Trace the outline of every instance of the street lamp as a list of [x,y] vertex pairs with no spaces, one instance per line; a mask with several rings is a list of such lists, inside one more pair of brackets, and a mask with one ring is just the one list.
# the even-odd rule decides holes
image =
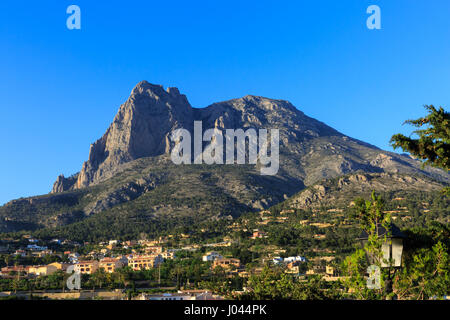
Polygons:
[[[386,292],[391,294],[392,290],[392,280],[395,273],[401,266],[402,262],[403,244],[404,240],[406,237],[400,230],[398,227],[393,224],[390,224],[387,229],[379,223],[376,228],[378,237],[385,240],[382,244],[381,248],[382,252],[381,267],[384,268],[388,268],[388,278],[386,281]],[[368,233],[364,230],[358,238],[361,242],[363,247],[363,249],[368,240]],[[373,264],[377,261],[377,257],[372,255],[368,254],[369,263]],[[391,275],[391,270],[392,268],[394,271]]]

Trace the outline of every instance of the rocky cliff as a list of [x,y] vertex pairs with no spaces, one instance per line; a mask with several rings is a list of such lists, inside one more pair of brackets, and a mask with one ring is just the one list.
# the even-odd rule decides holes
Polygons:
[[170,153],[173,144],[169,139],[172,131],[177,128],[184,128],[192,132],[194,120],[202,121],[204,130],[209,128],[230,129],[262,128],[267,129],[276,128],[280,130],[280,175],[285,175],[300,180],[308,185],[320,180],[360,170],[371,172],[391,172],[413,174],[423,174],[448,182],[448,175],[436,169],[421,170],[420,163],[408,157],[386,152],[368,144],[346,136],[323,123],[307,116],[287,101],[254,96],[246,96],[242,98],[216,103],[202,109],[192,108],[185,95],[181,94],[177,88],[170,88],[166,90],[161,86],[142,81],[136,85],[127,101],[121,105],[112,123],[103,136],[90,146],[89,159],[83,164],[80,172],[69,180],[60,175],[52,188],[52,193],[83,188],[100,182],[112,177],[123,168],[124,164],[140,158],[159,156]]
[[[294,195],[295,206],[302,208],[317,204],[322,205],[341,199],[347,204],[359,193],[368,193],[373,189],[381,191],[409,190],[414,193],[422,190],[434,192],[450,181],[448,173],[434,168],[421,169],[421,163],[409,157],[381,150],[371,145],[345,135],[319,121],[309,117],[287,101],[254,96],[249,96],[213,104],[205,108],[192,108],[186,97],[175,88],[167,88],[142,81],[133,89],[129,98],[120,108],[112,123],[101,138],[91,145],[88,159],[82,166],[80,172],[68,178],[58,176],[50,194],[11,201],[0,208],[0,232],[56,227],[69,224],[82,233],[80,222],[85,227],[92,222],[90,232],[94,232],[94,225],[109,226],[114,220],[118,228],[125,224],[138,229],[148,221],[177,221],[194,217],[200,220],[229,216],[238,216],[244,212],[264,209],[284,201]],[[184,128],[192,132],[195,119],[202,121],[203,129],[279,129],[280,143],[280,168],[275,176],[263,176],[255,164],[231,165],[174,165],[169,156],[174,144],[169,138],[173,129]],[[334,182],[330,185],[320,183],[327,179]],[[304,193],[296,194],[305,189]]]
[[54,185],[53,192],[82,188],[111,177],[122,164],[139,158],[156,156],[169,152],[170,148],[169,135],[172,130],[181,127],[192,126],[192,109],[185,95],[180,94],[177,88],[170,88],[166,90],[161,86],[142,81],[136,85],[127,101],[121,105],[113,121],[103,136],[90,146],[89,159],[83,163],[81,170],[77,176],[76,181],[69,181],[60,176]]

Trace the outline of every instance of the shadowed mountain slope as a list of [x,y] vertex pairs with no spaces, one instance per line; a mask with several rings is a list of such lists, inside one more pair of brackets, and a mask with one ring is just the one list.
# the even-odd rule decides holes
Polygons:
[[[242,212],[262,209],[281,202],[305,188],[325,179],[335,178],[356,172],[386,174],[386,187],[395,175],[408,176],[412,179],[422,179],[432,184],[447,184],[450,180],[448,174],[435,168],[421,168],[421,163],[409,157],[381,150],[371,145],[345,135],[319,121],[307,116],[287,101],[254,96],[249,96],[213,104],[205,108],[192,108],[187,99],[177,88],[167,88],[142,81],[133,89],[129,98],[120,107],[113,121],[102,137],[91,145],[88,159],[82,166],[80,172],[68,178],[61,175],[56,179],[51,194],[12,201],[0,208],[0,231],[11,231],[55,227],[75,223],[93,215],[108,211],[120,215],[141,214],[151,220],[161,216],[197,216],[206,218],[230,215],[237,216]],[[280,136],[280,165],[278,173],[273,176],[260,175],[259,165],[174,165],[169,158],[175,143],[169,138],[173,130],[183,128],[193,133],[193,121],[202,121],[203,131],[210,128],[227,129],[278,129]]]

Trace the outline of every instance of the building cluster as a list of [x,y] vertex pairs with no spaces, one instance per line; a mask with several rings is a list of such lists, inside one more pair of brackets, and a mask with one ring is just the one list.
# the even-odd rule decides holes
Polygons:
[[214,251],[211,251],[202,256],[202,260],[206,262],[212,262],[212,264],[211,268],[214,269],[218,267],[220,267],[226,270],[233,269],[239,269],[243,266],[242,265],[239,259],[233,258],[225,258],[220,254]]
[[[133,271],[146,270],[157,267],[165,261],[161,254],[147,254],[143,255],[132,255],[117,257],[106,257],[100,260],[78,260],[73,263],[61,263],[57,262],[46,265],[40,265],[24,266],[23,265],[2,267],[0,275],[4,276],[20,274],[26,276],[39,276],[52,274],[59,270],[66,271],[69,266],[73,265],[75,272],[83,274],[91,274],[95,272],[99,269],[104,269],[105,272],[112,273],[117,271],[117,269],[129,266]],[[173,255],[165,255],[169,257],[173,257]]]
[[[82,274],[90,275],[99,270],[103,270],[107,273],[114,273],[125,267],[133,271],[150,270],[158,267],[166,260],[175,258],[178,250],[188,251],[187,256],[196,258],[202,255],[202,260],[205,266],[210,267],[210,272],[201,276],[220,275],[229,278],[236,276],[247,278],[252,275],[262,273],[264,266],[268,263],[281,266],[284,272],[296,277],[307,275],[319,274],[324,276],[327,281],[335,281],[341,278],[331,264],[332,254],[324,249],[312,256],[308,256],[308,260],[303,256],[295,256],[283,257],[289,255],[284,247],[275,245],[264,247],[264,251],[255,248],[256,257],[252,254],[252,266],[246,268],[239,259],[230,256],[231,250],[227,248],[240,241],[230,234],[212,243],[200,243],[192,241],[189,234],[171,235],[151,240],[131,240],[125,241],[113,240],[97,243],[88,242],[78,243],[71,241],[57,239],[49,240],[40,240],[31,238],[0,241],[0,253],[5,252],[9,255],[19,255],[14,260],[22,264],[28,264],[24,261],[33,261],[29,258],[51,256],[44,259],[32,259],[36,261],[65,261],[51,263],[43,265],[18,265],[10,266],[11,260],[2,265],[9,265],[1,268],[0,277],[11,279],[15,277],[28,277],[32,279],[39,276],[48,276],[59,271],[66,272],[73,271]],[[266,245],[270,230],[258,224],[286,222],[294,212],[293,210],[283,210],[279,215],[275,215],[266,210],[261,212],[259,221],[254,222],[247,219],[230,224],[229,228],[235,231],[245,231],[245,241],[255,246]],[[206,290],[158,293],[143,293],[133,299],[141,300],[212,300],[221,298]],[[297,223],[321,229],[328,228],[330,224],[306,220],[301,220]],[[320,231],[316,231],[313,238],[320,239],[326,236]],[[243,262],[246,256],[241,255]],[[248,247],[251,252],[255,249]],[[208,232],[203,228],[201,232]],[[319,250],[313,247],[312,251]],[[175,247],[180,249],[168,249]],[[187,288],[191,287],[188,282]]]
[[66,270],[70,264],[68,264],[57,262],[46,265],[40,265],[22,266],[24,265],[2,267],[0,275],[6,277],[15,275],[30,276],[43,276],[50,275],[54,273],[59,270]]
[[[71,266],[73,266],[73,270],[82,274],[91,274],[95,272],[99,269],[103,269],[105,272],[112,273],[123,267],[128,266],[134,271],[145,270],[158,267],[167,259],[174,259],[177,251],[173,249],[164,250],[159,244],[162,242],[162,238],[158,240],[151,240],[127,241],[122,244],[122,248],[128,249],[138,246],[140,250],[131,249],[132,254],[122,255],[115,255],[110,253],[119,245],[119,240],[111,240],[108,242],[99,244],[99,249],[94,250],[83,256],[76,252],[68,251],[61,251],[58,255],[68,263],[56,262],[44,265],[30,265],[26,266],[22,265],[6,266],[1,268],[0,277],[6,277],[18,276],[27,277],[33,277],[50,275],[60,270],[65,272]],[[36,245],[40,241],[27,236],[29,244],[16,250],[11,254],[22,257],[33,256],[43,257],[48,254],[55,254],[45,246]],[[62,241],[54,238],[49,244],[56,245],[61,245]]]
[[297,275],[300,275],[300,268],[302,264],[307,262],[307,258],[300,256],[292,256],[284,258],[280,257],[276,257],[272,258],[271,262],[276,265],[282,265],[286,267],[286,273]]

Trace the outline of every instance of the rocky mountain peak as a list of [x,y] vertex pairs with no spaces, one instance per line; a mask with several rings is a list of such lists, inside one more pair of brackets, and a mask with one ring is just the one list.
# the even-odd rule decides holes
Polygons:
[[75,183],[70,183],[63,177],[58,177],[53,188],[54,193],[73,188],[78,189],[89,185],[112,176],[122,164],[139,158],[155,156],[169,152],[170,148],[169,133],[176,128],[192,126],[192,108],[185,95],[181,94],[178,89],[172,87],[165,90],[163,86],[152,84],[146,81],[141,81],[133,88],[129,97],[125,103],[121,105],[113,121],[103,136],[91,145],[88,160],[84,163]]
[[127,102],[130,102],[124,104],[125,106],[149,108],[161,107],[165,107],[169,109],[175,108],[190,109],[190,105],[185,95],[180,93],[177,87],[169,87],[166,91],[162,85],[152,84],[145,80],[138,83],[132,90]]
[[164,91],[164,89],[162,85],[154,84],[152,84],[145,80],[141,81],[132,89],[131,95],[136,95],[141,94],[147,91],[156,92],[157,94],[158,90],[160,92]]
[[[306,184],[310,184],[320,179],[334,177],[358,170],[373,172],[387,171],[391,172],[418,173],[420,165],[410,158],[384,152],[375,147],[348,137],[323,123],[307,116],[286,100],[271,99],[259,96],[249,95],[236,99],[215,103],[205,108],[192,108],[185,95],[173,86],[166,89],[161,85],[153,84],[146,81],[141,81],[133,88],[127,101],[121,105],[113,121],[102,137],[91,145],[88,159],[83,165],[81,171],[70,179],[60,176],[54,184],[52,192],[60,192],[72,189],[77,189],[96,184],[113,176],[127,163],[140,158],[154,157],[170,153],[173,144],[169,138],[172,131],[178,128],[184,128],[192,132],[194,120],[201,120],[203,128],[236,129],[242,128],[279,129],[281,162],[280,173],[284,173]],[[428,174],[440,177],[441,173],[430,169]]]

